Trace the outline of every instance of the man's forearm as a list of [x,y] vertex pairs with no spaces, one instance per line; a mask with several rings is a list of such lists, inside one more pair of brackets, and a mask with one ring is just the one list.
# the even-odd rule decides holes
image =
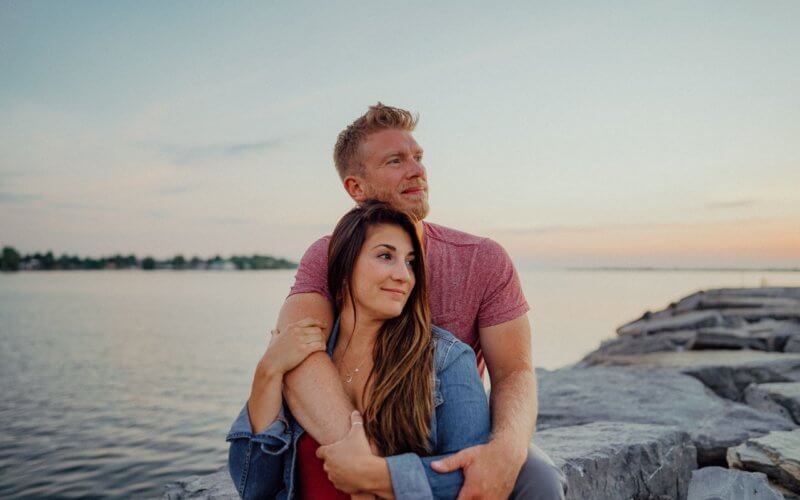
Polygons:
[[[348,433],[350,426],[350,413],[354,409],[343,389],[336,369],[326,353],[319,352],[309,355],[299,366],[283,375],[284,397],[294,417],[317,442],[323,445],[331,444],[341,439]],[[278,316],[278,329],[284,329],[289,324],[310,316],[324,324],[323,333],[327,340],[334,319],[332,307],[325,297],[316,293],[294,294],[287,298]]]
[[293,415],[306,431],[321,445],[331,444],[344,438],[350,430],[350,415],[354,409],[342,387],[338,372],[326,353],[319,352],[311,355],[302,363],[284,376],[284,396]]
[[538,410],[537,397],[537,388],[535,372],[531,370],[518,370],[511,372],[501,379],[492,382],[490,401],[493,427],[491,440],[504,443],[511,447],[520,451],[520,460],[523,460],[535,428]]

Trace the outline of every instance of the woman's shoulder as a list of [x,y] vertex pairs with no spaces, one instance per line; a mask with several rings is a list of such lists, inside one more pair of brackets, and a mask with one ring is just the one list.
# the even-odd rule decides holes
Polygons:
[[436,372],[439,373],[450,365],[464,353],[470,355],[474,362],[475,354],[471,347],[458,339],[450,332],[432,324],[432,338],[435,349],[435,360]]

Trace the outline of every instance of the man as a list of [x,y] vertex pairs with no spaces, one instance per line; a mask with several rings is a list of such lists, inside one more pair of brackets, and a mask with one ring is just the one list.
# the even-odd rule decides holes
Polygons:
[[[563,475],[543,452],[529,445],[535,426],[537,411],[536,380],[531,358],[530,329],[526,313],[528,309],[515,269],[502,247],[493,241],[422,221],[429,211],[426,170],[422,163],[423,152],[412,136],[417,120],[408,111],[378,104],[339,134],[334,153],[335,165],[348,195],[356,202],[377,199],[417,216],[428,263],[432,323],[448,330],[475,349],[480,374],[487,367],[492,381],[491,404],[493,428],[491,440],[486,444],[466,449],[432,465],[436,472],[425,471],[434,481],[436,474],[463,468],[465,479],[459,498],[563,498],[566,485]],[[341,376],[325,353],[314,353],[286,377],[284,394],[294,417],[323,446],[343,439],[350,431],[350,415],[354,408],[345,395]],[[279,314],[278,329],[307,317],[319,319],[326,336],[333,322],[333,311],[327,288],[327,238],[321,238],[308,249],[301,262],[292,289]],[[400,473],[389,467],[396,495],[410,497],[424,495],[424,490],[404,489]]]

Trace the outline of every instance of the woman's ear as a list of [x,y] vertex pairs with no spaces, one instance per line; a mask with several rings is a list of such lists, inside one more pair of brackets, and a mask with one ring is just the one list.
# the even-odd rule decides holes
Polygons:
[[366,194],[363,188],[364,182],[360,177],[351,175],[342,180],[344,187],[350,197],[358,203],[364,202],[367,198]]

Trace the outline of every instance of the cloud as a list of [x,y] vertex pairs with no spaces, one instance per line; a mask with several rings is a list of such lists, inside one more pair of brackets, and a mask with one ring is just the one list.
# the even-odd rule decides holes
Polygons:
[[743,199],[739,200],[736,200],[724,202],[714,202],[708,203],[704,206],[708,209],[717,209],[738,208],[743,207],[752,206],[756,204],[756,200],[750,199]]
[[196,146],[155,145],[155,149],[158,153],[166,157],[177,165],[192,165],[212,160],[236,158],[242,156],[264,152],[278,148],[288,142],[288,138],[275,138],[266,140],[253,142],[242,142]]
[[40,195],[29,194],[25,193],[0,192],[0,203],[13,204],[22,204],[41,199]]

